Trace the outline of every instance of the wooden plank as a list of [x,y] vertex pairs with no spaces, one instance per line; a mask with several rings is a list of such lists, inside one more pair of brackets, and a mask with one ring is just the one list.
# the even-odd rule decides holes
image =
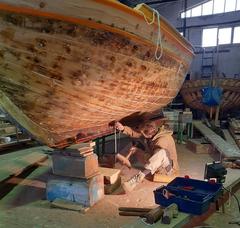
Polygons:
[[231,135],[228,129],[222,129],[222,131],[224,135],[225,140],[232,145],[235,149],[239,150],[239,148],[234,139]]
[[195,128],[196,128],[208,139],[223,156],[227,158],[240,158],[240,150],[234,147],[229,143],[222,138],[206,126],[200,121],[194,121],[193,123]]
[[[34,153],[34,149],[32,149],[27,151],[23,151],[23,154],[21,154],[21,151],[18,151],[19,155],[15,153],[4,155],[1,156],[0,165],[0,181],[2,181],[10,177],[11,176],[16,176],[29,167],[32,166],[37,163],[46,159],[47,159],[47,155],[43,154],[41,151],[35,152]],[[15,157],[13,156],[16,155]]]
[[51,204],[52,207],[57,208],[69,210],[76,211],[83,213],[84,213],[89,210],[89,207],[85,207],[80,204],[79,204],[75,202],[70,201],[61,199],[55,199]]
[[87,142],[85,143],[75,144],[68,147],[68,148],[81,150],[83,148],[87,147],[91,147],[91,148],[95,146],[97,144],[94,142]]

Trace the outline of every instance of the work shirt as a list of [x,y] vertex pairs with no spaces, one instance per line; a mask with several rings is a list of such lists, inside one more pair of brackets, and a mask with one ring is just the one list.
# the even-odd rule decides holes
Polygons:
[[127,126],[124,126],[124,128],[123,133],[133,138],[140,139],[144,142],[145,150],[147,152],[151,154],[153,154],[160,149],[164,149],[169,153],[169,157],[173,162],[173,169],[178,172],[179,168],[179,167],[177,159],[177,153],[176,149],[175,142],[172,136],[173,132],[172,131],[161,128],[153,138],[149,139],[145,138],[141,132],[136,131],[131,128]]

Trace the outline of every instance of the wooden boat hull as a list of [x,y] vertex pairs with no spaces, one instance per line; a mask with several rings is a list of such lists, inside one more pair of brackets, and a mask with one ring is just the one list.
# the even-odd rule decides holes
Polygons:
[[[205,79],[201,79],[203,80],[192,80],[184,82],[183,86],[180,92],[186,104],[190,107],[195,109],[204,111],[208,113],[210,112],[210,107],[202,103],[202,95],[201,91],[203,87],[205,87],[209,86],[209,80]],[[223,93],[222,100],[220,104],[220,109],[221,111],[225,111],[231,109],[240,107],[240,80],[236,79],[227,79],[219,78],[213,80],[213,85],[217,86],[223,89]],[[217,107],[213,107],[213,112],[215,112],[216,108]]]
[[192,48],[165,20],[161,18],[161,28],[163,53],[160,61],[154,58],[155,49],[157,25],[149,26],[141,14],[119,3],[107,0],[70,1],[47,1],[39,3],[32,0],[9,0],[0,2],[0,102],[5,110],[21,125],[42,142],[52,147],[62,147],[77,141],[88,140],[109,132],[108,123],[114,120],[119,120],[127,116],[136,115],[157,110],[172,101],[181,87],[190,64],[193,57]]

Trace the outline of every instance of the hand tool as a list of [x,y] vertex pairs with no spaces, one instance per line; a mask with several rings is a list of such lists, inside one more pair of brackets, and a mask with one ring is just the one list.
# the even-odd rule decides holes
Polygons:
[[142,208],[126,207],[119,207],[119,215],[124,216],[138,216],[142,217],[148,212],[152,209],[150,208]]
[[134,212],[146,212],[146,213],[150,211],[152,209],[150,208],[141,208],[127,207],[119,207],[119,211],[131,212],[129,211]]
[[170,224],[172,219],[172,218],[176,218],[178,215],[178,208],[177,204],[173,203],[174,204],[171,204],[167,207],[164,209],[162,220],[162,223],[165,224]]
[[174,196],[176,195],[170,192],[165,188],[166,189],[163,189],[162,193],[165,198],[168,199],[173,196]]
[[156,222],[161,219],[161,218],[163,214],[163,208],[162,210],[161,206],[158,207],[151,210],[146,214],[142,217],[146,218],[146,223],[152,224]]

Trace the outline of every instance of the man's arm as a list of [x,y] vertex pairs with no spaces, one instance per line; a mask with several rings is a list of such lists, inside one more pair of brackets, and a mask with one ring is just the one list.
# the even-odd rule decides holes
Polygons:
[[116,129],[117,129],[123,133],[124,134],[128,135],[130,137],[135,138],[139,138],[143,135],[139,132],[135,131],[131,128],[127,126],[123,126],[120,122],[116,122],[115,125]]

